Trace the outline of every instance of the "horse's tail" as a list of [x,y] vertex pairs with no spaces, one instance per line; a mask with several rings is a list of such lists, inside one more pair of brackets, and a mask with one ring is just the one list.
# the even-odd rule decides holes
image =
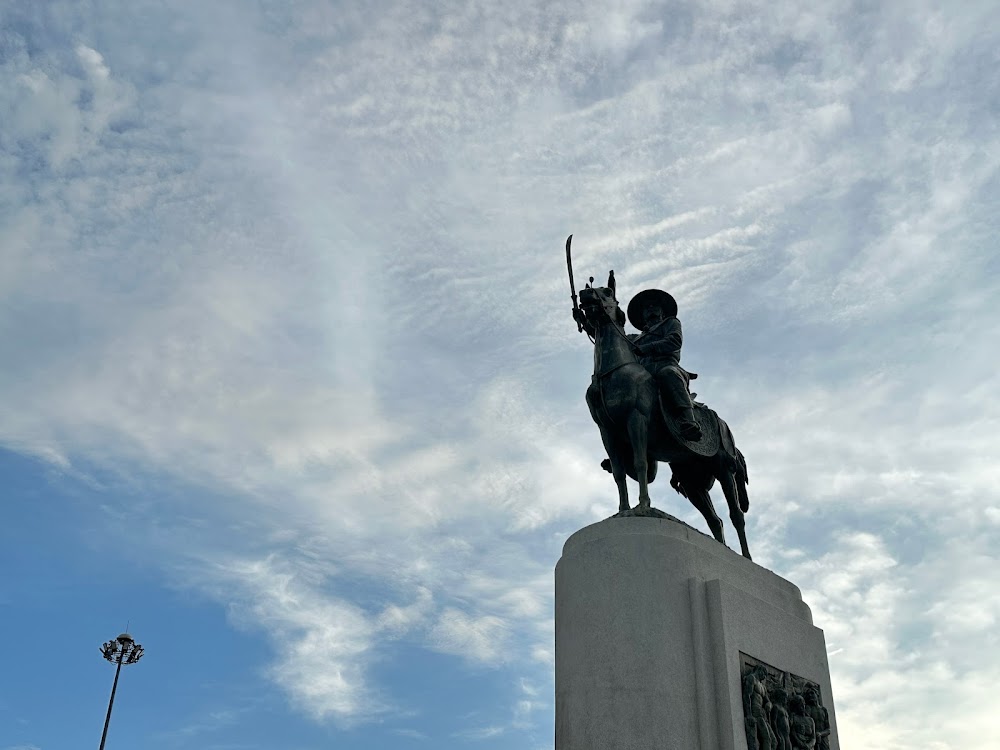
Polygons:
[[740,469],[741,478],[745,484],[749,484],[749,480],[747,466],[745,459],[741,452],[737,447],[736,452],[737,461]]
[[746,513],[749,509],[749,500],[747,490],[747,486],[749,482],[747,467],[745,459],[737,447],[736,452],[737,462],[739,467],[736,484],[739,503],[742,512]]
[[747,465],[744,456],[736,446],[734,437],[727,423],[719,417],[717,417],[719,423],[723,449],[727,459],[726,463],[735,476],[739,505],[744,514],[749,510],[749,502],[747,487],[749,481]]

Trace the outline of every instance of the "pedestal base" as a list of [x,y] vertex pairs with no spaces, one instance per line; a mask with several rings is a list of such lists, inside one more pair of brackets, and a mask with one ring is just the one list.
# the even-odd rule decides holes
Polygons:
[[[584,528],[568,538],[555,573],[555,624],[556,750],[779,750],[784,740],[770,727],[797,720],[799,732],[823,732],[822,719],[806,719],[816,708],[786,710],[795,694],[815,690],[827,712],[830,730],[825,747],[818,739],[816,750],[839,750],[824,638],[796,586],[679,521],[651,518],[614,518]],[[759,663],[758,677],[746,676]]]

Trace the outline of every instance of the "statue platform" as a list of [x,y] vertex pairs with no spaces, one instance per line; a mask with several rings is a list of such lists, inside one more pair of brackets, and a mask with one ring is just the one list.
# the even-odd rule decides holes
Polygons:
[[818,750],[839,750],[824,633],[813,625],[811,613],[796,586],[674,518],[615,517],[586,527],[568,537],[555,571],[555,750],[780,750],[806,747]]

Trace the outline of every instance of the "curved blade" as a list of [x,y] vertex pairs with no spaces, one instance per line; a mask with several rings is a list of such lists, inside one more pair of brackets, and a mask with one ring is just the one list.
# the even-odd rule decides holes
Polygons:
[[[571,296],[574,311],[579,308],[578,303],[573,274],[571,255],[571,243],[573,235],[571,234],[567,237],[566,244],[566,259],[571,289]],[[578,331],[582,331],[583,329],[582,325],[578,321]]]

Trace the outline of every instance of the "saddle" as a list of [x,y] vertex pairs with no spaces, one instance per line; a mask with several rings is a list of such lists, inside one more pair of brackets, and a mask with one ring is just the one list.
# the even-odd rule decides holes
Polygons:
[[676,417],[665,406],[661,396],[659,402],[661,415],[672,438],[692,452],[701,456],[708,457],[716,456],[720,448],[721,442],[718,417],[715,412],[702,403],[694,402],[693,414],[702,432],[702,437],[697,443],[682,438]]
[[[680,436],[679,428],[676,420],[664,406],[661,397],[660,404],[660,411],[663,419],[673,439],[698,456],[713,458],[722,449],[722,439],[720,433],[719,420],[715,412],[702,403],[695,403],[693,413],[702,431],[702,439],[696,442],[686,440]],[[610,473],[612,469],[610,459],[604,459],[601,463],[601,467]]]

